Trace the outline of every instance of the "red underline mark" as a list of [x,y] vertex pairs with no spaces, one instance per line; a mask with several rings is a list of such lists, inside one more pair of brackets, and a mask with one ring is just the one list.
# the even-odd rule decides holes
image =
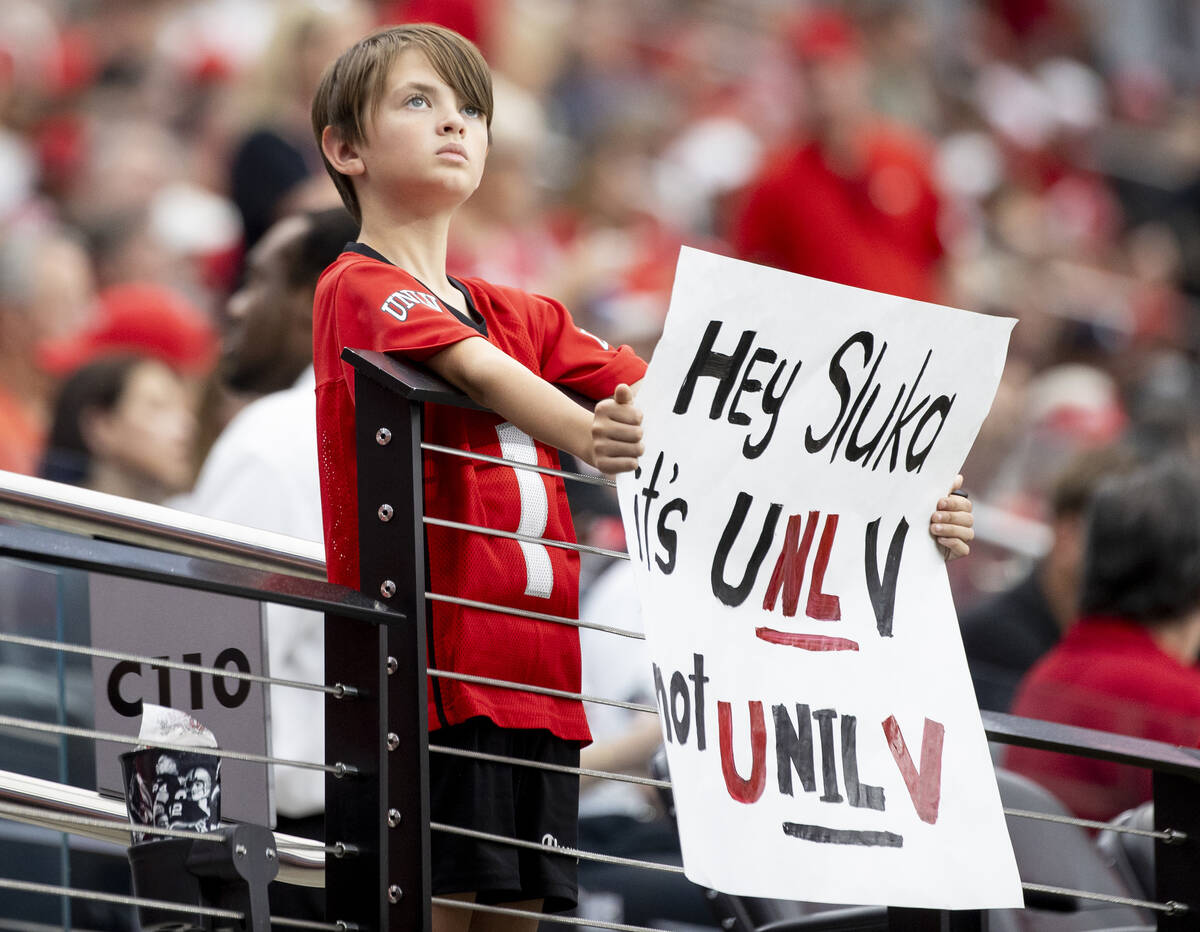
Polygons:
[[818,635],[784,632],[766,627],[758,627],[755,632],[757,637],[769,643],[785,646],[789,646],[811,651],[859,651],[859,645],[856,641],[841,638]]

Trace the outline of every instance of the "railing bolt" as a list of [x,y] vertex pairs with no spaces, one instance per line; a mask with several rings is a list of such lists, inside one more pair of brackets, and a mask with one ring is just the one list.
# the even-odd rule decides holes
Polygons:
[[387,736],[387,745],[389,751],[394,751],[399,747],[400,741],[399,736],[393,732],[389,732]]
[[394,510],[390,504],[384,503],[379,508],[377,512],[380,521],[385,522],[389,522],[392,518],[394,514]]
[[236,857],[245,857],[247,853],[247,849],[244,844],[236,844],[234,851]]
[[384,598],[390,598],[396,594],[397,587],[394,581],[390,579],[385,579],[380,587],[380,591]]
[[377,430],[375,437],[377,443],[381,446],[386,446],[392,440],[392,433],[387,427],[382,427]]
[[388,898],[390,903],[394,904],[399,902],[403,895],[401,888],[397,885],[391,885],[388,889]]
[[1165,844],[1181,844],[1187,841],[1188,837],[1187,833],[1179,830],[1169,828],[1164,830],[1165,839],[1163,839]]
[[1189,911],[1187,904],[1173,900],[1169,900],[1164,904],[1166,914],[1170,916],[1181,915]]
[[736,917],[727,917],[721,921],[722,928],[726,930],[732,930],[736,926],[737,922]]
[[265,852],[266,859],[269,861],[275,859],[277,853],[275,849],[271,848],[267,848]]
[[400,824],[402,819],[402,815],[400,811],[394,808],[388,809],[387,818],[389,827],[394,828]]
[[347,686],[339,682],[334,685],[334,695],[335,699],[356,698],[360,695],[357,687]]
[[399,664],[397,658],[393,656],[387,656],[386,666],[388,675],[393,675],[397,672]]

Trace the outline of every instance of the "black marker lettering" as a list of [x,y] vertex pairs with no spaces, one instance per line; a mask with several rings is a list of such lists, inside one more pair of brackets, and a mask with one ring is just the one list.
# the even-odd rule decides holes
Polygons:
[[873,335],[866,331],[860,331],[852,336],[836,351],[829,364],[829,378],[840,398],[839,412],[826,435],[818,440],[813,435],[811,426],[805,430],[805,447],[810,454],[819,452],[832,439],[840,424],[849,402],[851,391],[850,381],[840,361],[851,345],[858,344],[864,348],[864,366],[870,358],[873,350]]
[[809,705],[796,703],[796,725],[790,719],[786,705],[772,706],[776,738],[777,778],[780,794],[793,796],[792,770],[794,769],[805,792],[815,792],[812,733]]
[[751,330],[744,331],[733,354],[726,355],[715,352],[713,347],[722,325],[720,321],[714,320],[709,323],[696,354],[681,386],[673,408],[674,414],[685,414],[689,408],[697,382],[701,378],[710,377],[718,380],[709,415],[711,419],[719,418],[756,333]]
[[725,581],[725,569],[728,556],[739,534],[753,499],[749,493],[739,492],[733,510],[721,537],[713,561],[711,573],[711,584],[714,595],[724,604],[735,607],[745,601],[754,584],[763,560],[771,544],[776,525],[782,510],[782,504],[772,503],[765,518],[762,529],[741,581],[737,586],[732,586]]

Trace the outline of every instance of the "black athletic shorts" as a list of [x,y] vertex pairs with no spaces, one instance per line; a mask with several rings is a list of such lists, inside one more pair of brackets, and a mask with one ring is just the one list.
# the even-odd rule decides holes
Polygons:
[[[547,849],[577,846],[579,776],[459,757],[435,751],[437,745],[574,767],[579,767],[579,742],[566,741],[543,729],[511,729],[499,727],[484,717],[475,717],[463,723],[429,732],[430,802],[431,821],[537,843]],[[433,895],[474,892],[479,903],[491,904],[543,898],[547,913],[574,908],[577,900],[577,860],[573,857],[451,834],[434,829],[431,833]]]

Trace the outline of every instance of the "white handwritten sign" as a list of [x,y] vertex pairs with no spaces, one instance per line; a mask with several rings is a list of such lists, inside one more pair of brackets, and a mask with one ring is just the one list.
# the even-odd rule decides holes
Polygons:
[[872,293],[686,249],[681,254],[669,315],[637,402],[645,413],[646,451],[638,471],[621,476],[618,491],[638,583],[673,784],[686,874],[698,883],[736,894],[827,902],[951,908],[1021,906],[1022,893],[959,635],[942,556],[928,532],[929,518],[966,456],[998,385],[1013,321]]

